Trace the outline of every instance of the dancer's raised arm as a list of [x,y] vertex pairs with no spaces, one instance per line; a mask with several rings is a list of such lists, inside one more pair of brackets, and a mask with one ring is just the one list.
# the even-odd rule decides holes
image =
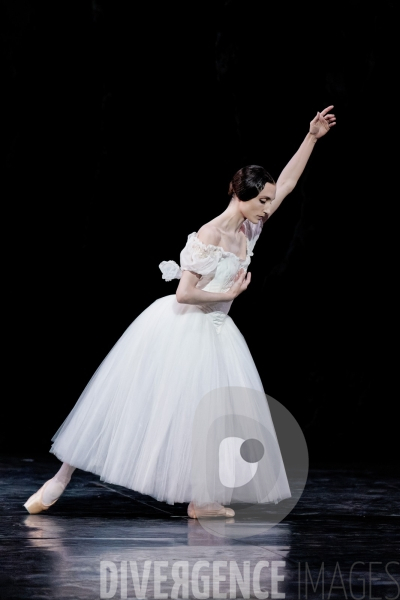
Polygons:
[[334,114],[330,112],[334,105],[330,105],[316,115],[310,123],[309,131],[299,148],[284,168],[279,176],[276,185],[276,192],[274,200],[271,203],[271,209],[268,215],[264,217],[263,221],[267,220],[280,205],[284,198],[293,190],[302,174],[310,156],[318,139],[324,136],[336,123],[336,118]]

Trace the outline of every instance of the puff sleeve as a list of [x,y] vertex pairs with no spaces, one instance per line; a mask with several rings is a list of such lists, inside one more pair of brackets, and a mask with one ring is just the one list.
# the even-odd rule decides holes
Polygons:
[[162,272],[163,279],[169,281],[175,278],[180,279],[183,271],[188,270],[203,276],[213,274],[217,267],[222,254],[222,250],[219,246],[207,245],[202,242],[196,237],[196,232],[189,235],[185,246],[180,254],[180,267],[173,261],[164,261],[160,263],[159,267]]
[[181,271],[188,270],[201,275],[209,275],[215,272],[222,254],[222,250],[220,247],[211,245],[206,245],[197,238],[195,233],[193,233],[188,236],[188,240],[180,255]]

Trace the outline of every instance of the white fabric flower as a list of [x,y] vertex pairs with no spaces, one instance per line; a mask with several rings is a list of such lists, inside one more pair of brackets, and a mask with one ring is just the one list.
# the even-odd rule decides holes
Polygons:
[[163,261],[158,265],[162,273],[162,278],[166,281],[170,281],[173,279],[180,279],[182,275],[181,270],[179,266],[175,261],[170,260],[168,261]]

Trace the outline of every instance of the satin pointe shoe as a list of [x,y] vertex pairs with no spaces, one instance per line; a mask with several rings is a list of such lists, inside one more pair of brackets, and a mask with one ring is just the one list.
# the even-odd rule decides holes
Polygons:
[[45,487],[53,480],[48,480],[43,486],[26,501],[23,505],[30,514],[37,514],[47,509],[55,503],[59,498],[56,498],[54,501],[47,505],[43,503],[42,498]]
[[188,516],[192,518],[205,517],[203,518],[214,517],[231,517],[235,516],[235,511],[232,509],[227,507],[221,506],[221,508],[207,508],[209,509],[197,508],[195,509],[193,503],[190,503],[187,510]]

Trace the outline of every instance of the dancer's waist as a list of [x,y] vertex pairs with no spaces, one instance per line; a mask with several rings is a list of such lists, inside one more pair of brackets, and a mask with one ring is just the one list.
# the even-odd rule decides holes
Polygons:
[[216,302],[198,305],[201,311],[207,314],[212,313],[220,313],[225,316],[228,314],[233,301],[232,300],[225,302]]

